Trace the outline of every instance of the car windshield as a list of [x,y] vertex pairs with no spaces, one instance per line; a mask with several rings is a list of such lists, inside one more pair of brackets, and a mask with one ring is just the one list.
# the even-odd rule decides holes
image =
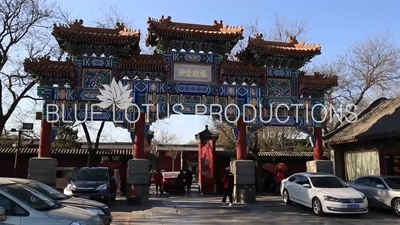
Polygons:
[[164,172],[163,175],[164,178],[177,178],[179,174],[179,172]]
[[61,193],[55,189],[45,184],[38,182],[31,182],[27,184],[25,184],[29,187],[54,200],[62,200],[67,199],[67,196]]
[[40,193],[26,186],[24,186],[20,184],[13,184],[11,185],[6,185],[2,186],[1,190],[6,192],[15,198],[23,202],[29,206],[37,210],[44,211],[50,210],[56,208],[60,205],[51,199]]
[[327,177],[321,176],[316,176],[314,177],[310,177],[310,179],[314,187],[319,188],[347,188],[348,186],[344,181],[337,177],[331,176],[325,176]]
[[77,172],[74,177],[73,180],[92,181],[104,181],[108,180],[108,170],[104,169],[82,169],[78,171]]
[[400,177],[398,178],[384,178],[384,180],[389,187],[393,189],[400,189]]

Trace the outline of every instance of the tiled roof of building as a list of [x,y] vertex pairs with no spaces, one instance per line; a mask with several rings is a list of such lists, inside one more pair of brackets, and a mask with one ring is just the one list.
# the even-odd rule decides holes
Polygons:
[[324,136],[325,142],[329,144],[338,144],[354,142],[389,137],[400,136],[400,97],[391,99],[381,98],[372,103],[370,106],[359,115],[357,121],[353,123],[346,123],[334,131]]
[[216,40],[228,40],[234,37],[242,37],[243,27],[231,27],[223,23],[223,21],[217,22],[216,19],[212,25],[205,25],[173,22],[170,16],[166,17],[162,16],[161,19],[148,18],[148,31],[156,31],[168,36],[175,36],[181,38],[192,38]]
[[[273,151],[275,152],[260,152],[258,156],[265,157],[313,157],[313,152],[279,152]],[[97,151],[97,155],[132,155],[132,149],[100,149]],[[51,152],[52,154],[71,155],[88,155],[87,149],[52,149]],[[22,154],[37,154],[38,149],[34,148],[21,148],[19,152]],[[237,152],[231,151],[225,151],[221,148],[216,150],[218,155],[235,156]],[[4,148],[0,150],[0,154],[15,154],[17,149],[18,148]]]

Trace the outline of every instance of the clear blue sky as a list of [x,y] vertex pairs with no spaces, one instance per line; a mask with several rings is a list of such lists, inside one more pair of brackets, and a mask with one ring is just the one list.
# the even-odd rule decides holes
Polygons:
[[[61,2],[67,10],[71,10],[74,17],[89,22],[102,17],[102,13],[99,9],[103,4],[107,5],[112,4],[116,6],[120,12],[134,21],[134,29],[140,29],[143,37],[147,34],[147,17],[161,18],[161,15],[171,16],[173,21],[180,22],[203,24],[212,24],[213,20],[222,20],[229,25],[234,26],[241,25],[258,16],[261,29],[268,29],[272,17],[276,14],[284,16],[289,20],[306,20],[311,30],[307,35],[308,43],[320,43],[322,47],[322,54],[313,60],[316,63],[331,59],[344,50],[347,43],[358,40],[362,41],[367,36],[389,31],[400,47],[400,0],[386,1],[382,0],[368,1],[357,1],[353,0],[343,1],[283,1],[273,1],[265,0],[261,1],[207,0],[156,1],[152,0],[142,1],[128,0],[110,1],[87,1],[83,0],[79,1],[65,0]],[[196,119],[192,116],[186,116],[185,123],[176,123],[166,120],[171,131],[181,136],[181,142],[186,143],[194,139],[194,134],[204,129],[204,119]],[[112,128],[110,125],[112,139],[116,141],[129,141],[129,135],[126,130]]]

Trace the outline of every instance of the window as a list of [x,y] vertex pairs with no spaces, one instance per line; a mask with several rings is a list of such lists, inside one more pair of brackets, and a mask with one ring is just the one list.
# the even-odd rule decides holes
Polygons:
[[393,178],[384,178],[385,181],[390,188],[395,189],[400,189],[400,178],[396,177],[391,177]]
[[88,168],[86,169],[82,169],[77,172],[73,179],[74,180],[95,181],[105,181],[109,180],[109,171],[105,169],[94,169]]
[[369,178],[368,178],[370,182],[370,185],[368,186],[375,187],[376,189],[377,185],[384,185],[382,186],[386,187],[386,184],[385,186],[382,180],[378,178],[371,177]]
[[29,216],[29,213],[24,209],[20,206],[8,198],[3,195],[0,194],[0,206],[4,208],[7,216]]
[[355,180],[355,184],[358,185],[366,186],[370,186],[370,180],[367,178],[362,178]]
[[288,181],[290,182],[294,182],[296,180],[296,176],[291,176],[293,177],[290,177]]
[[296,183],[300,185],[309,184],[310,184],[310,183],[307,177],[303,176],[296,176]]
[[317,188],[346,188],[348,187],[346,183],[339,178],[334,176],[316,176],[310,178],[312,183],[313,183],[313,186]]

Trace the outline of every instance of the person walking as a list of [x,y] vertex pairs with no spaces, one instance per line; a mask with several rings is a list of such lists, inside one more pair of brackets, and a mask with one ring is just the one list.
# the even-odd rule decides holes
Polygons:
[[185,176],[182,169],[181,171],[180,169],[180,172],[177,178],[178,188],[179,193],[180,195],[185,193]]
[[185,185],[187,190],[186,190],[188,195],[191,195],[191,188],[193,176],[192,172],[189,168],[186,170],[185,177]]
[[226,198],[229,197],[229,206],[232,206],[233,200],[233,195],[232,197],[234,185],[234,177],[232,173],[230,171],[230,167],[227,167],[225,170],[225,174],[224,174],[222,182],[223,182],[224,194],[222,200],[222,204],[225,205],[226,205]]
[[280,168],[276,177],[276,187],[275,194],[280,194],[281,184],[282,180],[286,179],[285,178],[285,176],[282,170]]
[[156,194],[158,195],[160,190],[161,195],[162,193],[161,186],[163,178],[163,176],[160,170],[161,169],[157,169],[155,173],[154,174],[154,181],[156,189]]

